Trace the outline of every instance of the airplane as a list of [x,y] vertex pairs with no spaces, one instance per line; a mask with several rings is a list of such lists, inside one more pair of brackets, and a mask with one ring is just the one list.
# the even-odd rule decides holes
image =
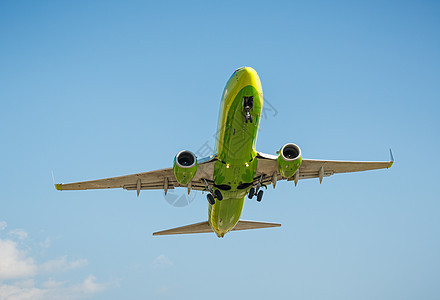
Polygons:
[[206,221],[153,233],[154,236],[164,235],[214,232],[219,238],[231,231],[275,227],[280,227],[282,224],[240,220],[246,196],[261,202],[263,195],[262,187],[272,184],[274,189],[279,180],[293,181],[296,187],[298,180],[318,177],[320,184],[324,178],[335,174],[389,168],[393,165],[394,159],[390,148],[391,161],[344,161],[303,159],[300,147],[293,143],[287,143],[274,155],[256,151],[256,142],[263,105],[263,95],[262,86],[257,72],[252,67],[242,67],[235,70],[227,82],[222,96],[218,124],[215,153],[205,158],[197,158],[193,152],[186,150],[178,152],[174,159],[173,167],[148,172],[88,181],[63,184],[55,184],[56,190],[78,190],[122,188],[126,190],[136,190],[138,197],[141,190],[164,190],[165,196],[168,190],[180,187],[186,188],[189,194],[191,190],[206,192],[208,203],[208,220]]

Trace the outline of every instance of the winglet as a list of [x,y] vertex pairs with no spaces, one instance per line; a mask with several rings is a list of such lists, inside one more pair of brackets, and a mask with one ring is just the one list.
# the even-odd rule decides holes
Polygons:
[[391,148],[389,149],[390,151],[390,162],[387,168],[389,168],[393,165],[394,161],[393,153],[392,152]]
[[56,189],[57,190],[61,191],[62,189],[62,184],[56,184],[55,181],[54,174],[53,170],[51,171],[53,183]]

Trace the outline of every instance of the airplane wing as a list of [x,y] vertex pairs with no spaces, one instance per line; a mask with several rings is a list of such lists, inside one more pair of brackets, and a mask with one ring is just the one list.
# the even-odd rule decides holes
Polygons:
[[391,161],[380,161],[376,162],[370,161],[345,161],[325,160],[303,159],[300,168],[294,176],[287,178],[282,177],[278,170],[277,160],[277,156],[258,152],[257,156],[258,164],[256,175],[254,179],[255,184],[259,181],[262,175],[262,183],[267,184],[272,183],[274,186],[278,180],[287,180],[289,181],[294,180],[296,186],[296,182],[301,179],[319,178],[320,182],[322,181],[323,177],[327,177],[335,174],[342,173],[357,172],[370,170],[390,168],[392,165],[394,160],[390,150],[391,157]]
[[[95,180],[63,184],[55,184],[56,190],[77,190],[100,189],[122,188],[128,190],[137,190],[139,195],[140,190],[165,189],[165,194],[168,189],[173,189],[180,186],[176,180],[173,172],[173,168],[167,168],[158,170],[128,175]],[[191,184],[190,188],[196,190],[204,190],[205,186],[201,180],[204,179],[211,184],[213,183],[214,166],[216,159],[215,155],[199,160],[196,174]]]

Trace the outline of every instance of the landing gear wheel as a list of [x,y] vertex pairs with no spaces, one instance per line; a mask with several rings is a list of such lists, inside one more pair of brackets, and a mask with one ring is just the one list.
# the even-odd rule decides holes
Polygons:
[[255,189],[252,187],[249,192],[248,197],[249,199],[253,199],[251,198],[253,197],[255,193]]
[[207,198],[209,203],[212,205],[216,204],[215,203],[215,200],[212,194],[207,194]]
[[215,190],[214,193],[216,198],[220,201],[224,198],[223,197],[220,191],[221,190]]
[[263,192],[264,191],[260,190],[257,195],[257,201],[260,202],[261,202],[263,194]]

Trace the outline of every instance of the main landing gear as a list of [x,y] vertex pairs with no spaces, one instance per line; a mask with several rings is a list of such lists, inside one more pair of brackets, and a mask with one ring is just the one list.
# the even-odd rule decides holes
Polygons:
[[257,201],[260,202],[261,202],[263,195],[263,190],[260,190],[261,187],[265,187],[267,190],[267,186],[262,183],[263,176],[262,174],[255,188],[253,186],[250,190],[248,196],[249,199],[251,199],[255,196],[257,197]]
[[212,205],[216,204],[215,203],[215,200],[213,195],[210,193],[208,195],[207,193],[207,198],[209,203]]
[[243,99],[243,106],[245,121],[247,124],[249,120],[251,124],[253,122],[253,118],[251,114],[250,115],[250,111],[253,107],[253,96],[249,96],[249,97],[244,96]]
[[215,190],[209,185],[205,179],[203,179],[203,180],[205,184],[207,192],[208,190],[207,198],[208,202],[212,205],[216,204],[215,203],[215,199],[219,200],[220,202],[223,198],[223,197],[220,190],[217,189]]

